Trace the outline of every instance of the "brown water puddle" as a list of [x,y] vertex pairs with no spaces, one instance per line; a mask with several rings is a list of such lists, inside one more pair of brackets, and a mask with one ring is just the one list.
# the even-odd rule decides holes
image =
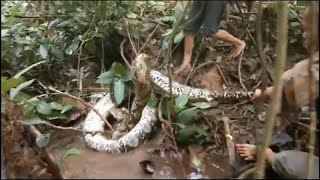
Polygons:
[[[102,152],[98,152],[88,148],[83,141],[80,133],[76,133],[68,131],[56,131],[51,136],[50,144],[47,146],[57,160],[70,148],[76,148],[80,150],[81,155],[71,156],[65,159],[63,173],[65,178],[112,178],[144,178],[148,179],[185,178],[182,169],[177,160],[173,159],[174,158],[163,157],[149,153],[151,148],[155,147],[154,143],[148,142],[136,149],[120,155],[113,155]],[[204,160],[205,164],[205,168],[204,175],[210,178],[222,178],[228,176],[230,171],[227,165],[228,158],[215,156],[212,155]],[[153,164],[154,174],[146,174],[139,164],[140,162],[145,160],[150,160]],[[192,173],[184,159],[183,164],[188,174]]]

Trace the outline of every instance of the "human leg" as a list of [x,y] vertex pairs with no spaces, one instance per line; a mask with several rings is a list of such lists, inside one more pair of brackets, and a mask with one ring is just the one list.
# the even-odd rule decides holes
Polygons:
[[184,58],[182,63],[180,67],[174,72],[176,75],[180,74],[184,74],[183,75],[191,70],[191,63],[192,53],[194,45],[194,34],[192,33],[186,33],[184,41]]
[[233,59],[239,56],[243,51],[246,45],[247,44],[243,41],[235,37],[226,31],[221,29],[219,31],[213,35],[214,38],[220,40],[232,43],[235,47],[234,48],[230,54],[228,58],[229,59]]
[[211,36],[216,39],[232,43],[235,47],[229,57],[230,59],[239,56],[240,54],[244,49],[246,45],[244,41],[242,41],[230,34],[226,31],[225,30],[219,29],[219,25],[223,17],[224,13],[226,9],[227,3],[226,1],[210,1],[208,3],[206,12],[204,16],[204,35],[207,36]]
[[196,32],[198,31],[202,24],[203,18],[203,16],[207,2],[203,1],[194,1],[191,8],[187,22],[185,24],[184,29],[185,33],[184,44],[184,56],[183,61],[181,65],[178,69],[176,69],[174,73],[177,75],[180,74],[184,74],[189,71],[190,71],[191,67],[192,51],[193,51],[194,43],[194,37]]

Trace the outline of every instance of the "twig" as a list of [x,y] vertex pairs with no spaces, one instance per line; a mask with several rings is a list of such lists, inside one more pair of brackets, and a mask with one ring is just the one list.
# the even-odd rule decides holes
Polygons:
[[255,178],[260,179],[264,178],[265,172],[265,161],[266,157],[265,150],[269,145],[271,140],[272,132],[276,117],[276,115],[279,111],[280,107],[280,101],[282,93],[282,89],[281,76],[283,73],[285,68],[287,56],[287,49],[288,27],[288,1],[283,1],[278,3],[279,11],[277,23],[277,27],[278,31],[277,38],[278,39],[276,48],[277,52],[276,66],[277,68],[275,73],[274,90],[274,94],[271,103],[268,108],[266,124],[265,125],[265,132],[262,147],[257,154],[259,155],[257,158],[257,169],[255,173]]
[[169,128],[171,131],[171,126],[169,122],[164,119],[163,119],[162,115],[162,111],[161,108],[162,110],[163,97],[161,97],[158,107],[158,117],[160,121],[161,122],[166,126],[162,128],[165,128],[163,129],[166,135],[169,136],[172,140],[175,138],[173,137],[168,133],[166,128]]
[[201,68],[209,64],[215,64],[215,62],[213,61],[208,61],[210,62],[205,62],[202,64],[198,66],[193,70],[191,75],[189,76],[191,76]]
[[88,133],[94,135],[98,133],[104,133],[101,131],[95,131],[97,132],[88,131],[81,129],[79,129],[71,127],[64,127],[55,125],[50,123],[46,121],[42,121],[41,124],[44,124],[51,127],[56,129],[67,130],[71,130],[84,133]]
[[217,64],[216,63],[217,70],[218,70],[220,75],[223,79],[225,84],[228,86],[230,86],[229,82],[228,82],[223,73],[222,70],[221,70],[219,65]]
[[247,88],[245,86],[242,81],[241,68],[242,61],[243,51],[240,56],[238,67],[238,71],[239,81],[243,89],[247,91],[248,92]]
[[267,80],[267,76],[266,61],[266,57],[265,53],[263,49],[262,34],[262,18],[263,14],[262,5],[261,3],[263,2],[257,2],[258,4],[258,12],[256,20],[256,35],[257,43],[258,55],[259,55],[262,68],[262,76],[261,78],[263,82],[266,82]]
[[83,104],[89,107],[103,120],[112,131],[114,131],[114,129],[113,129],[111,124],[95,109],[94,106],[78,97],[71,95],[67,93],[62,92],[53,88],[54,87],[44,87],[54,92],[59,93],[61,94],[77,100]]
[[126,31],[131,45],[133,49],[133,51],[137,57],[138,54],[137,51],[132,41],[131,36],[129,32],[127,27],[126,26]]
[[[173,141],[174,143],[174,148],[177,154],[178,152],[178,147],[174,136],[173,131],[174,130],[171,125],[173,124],[163,119],[162,114],[162,110],[161,112],[162,107],[163,97],[161,97],[158,107],[158,116],[161,122],[165,124],[170,130],[171,135],[168,135]],[[185,177],[186,177],[186,172],[182,163],[180,159],[180,158],[178,159],[179,165],[180,165]],[[167,134],[165,128],[164,130],[166,134]],[[169,114],[168,118],[170,116]]]
[[[57,178],[61,179],[65,179],[65,178],[63,174],[59,169],[56,163],[57,162],[56,160],[52,154],[48,149],[49,148],[44,147],[43,150],[44,155],[48,165],[53,172],[53,173],[56,177]],[[30,132],[31,136],[35,139],[39,136],[41,135],[41,134],[37,128],[34,127],[36,126],[30,125],[26,125],[23,127],[27,129],[26,130]]]
[[79,80],[79,90],[82,91],[83,87],[83,78],[84,72],[83,74],[84,70],[84,67],[81,67],[80,71]]
[[213,129],[213,127],[209,120],[208,119],[202,112],[201,115],[207,122],[209,126]]
[[138,53],[139,55],[140,53],[149,40],[152,36],[157,28],[158,28],[159,24],[158,23],[147,39],[140,49]]
[[[314,58],[313,56],[316,51],[318,51],[316,44],[313,43],[311,49],[311,55],[309,61],[308,67],[309,81],[309,96],[310,116],[310,128],[309,149],[309,153],[307,170],[308,174],[308,179],[312,179],[313,169],[315,168],[312,168],[314,160],[314,153],[316,137],[316,132],[315,134],[317,121],[316,116],[316,112],[313,93],[312,92],[312,85],[314,81],[314,79],[312,71],[312,66],[314,62]],[[311,12],[312,12],[312,23],[313,25],[311,33],[311,37],[319,39],[318,35],[317,37],[318,31],[318,24],[319,26],[318,20],[319,14],[317,13],[319,10],[315,8],[319,7],[319,3],[317,0],[316,2],[312,2],[312,6],[309,7]]]
[[204,43],[204,38],[202,38],[199,49],[199,51],[196,57],[191,70],[189,72],[186,79],[184,84],[186,85],[190,77],[191,73],[195,67],[198,60],[200,56],[201,52],[203,48],[203,43],[204,45],[203,41]]
[[233,165],[235,162],[235,154],[234,149],[233,136],[231,134],[229,124],[229,118],[225,117],[222,118],[224,124],[224,128],[226,141],[228,150],[228,153],[230,161],[230,165]]
[[127,39],[126,38],[124,39],[123,40],[120,45],[120,52],[121,56],[125,62],[128,68],[131,69],[131,65],[130,64],[124,55],[123,48],[124,44],[126,43]]

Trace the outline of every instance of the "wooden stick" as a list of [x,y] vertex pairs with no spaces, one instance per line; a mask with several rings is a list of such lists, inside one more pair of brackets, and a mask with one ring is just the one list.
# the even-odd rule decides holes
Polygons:
[[272,98],[271,103],[268,108],[266,121],[265,128],[264,138],[262,143],[262,147],[257,153],[257,159],[255,175],[255,179],[263,179],[265,175],[266,157],[266,149],[270,144],[274,125],[276,116],[280,109],[280,101],[282,94],[282,81],[281,77],[284,71],[286,63],[287,55],[288,28],[288,1],[282,1],[277,3],[278,5],[277,26],[278,32],[277,36],[276,53],[277,55],[275,67],[276,67],[276,71],[275,78],[273,83],[274,87],[274,93]]
[[[52,171],[51,173],[57,178],[60,179],[65,179],[62,172],[59,169],[56,163],[57,162],[53,155],[50,152],[45,146],[43,149],[43,151],[44,155],[49,167]],[[24,125],[24,129],[26,129],[31,135],[35,140],[38,136],[42,135],[36,127],[32,125]]]
[[232,166],[235,162],[235,153],[233,140],[233,136],[231,134],[229,124],[229,118],[227,117],[223,117],[222,120],[223,120],[225,133],[227,145],[229,158],[230,163]]

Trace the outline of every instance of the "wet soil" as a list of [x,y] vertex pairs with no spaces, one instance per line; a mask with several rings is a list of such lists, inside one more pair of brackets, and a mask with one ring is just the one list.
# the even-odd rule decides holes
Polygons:
[[[66,158],[63,164],[63,174],[65,178],[134,178],[144,178],[148,179],[171,178],[183,178],[185,177],[181,167],[176,159],[165,156],[157,155],[151,152],[157,146],[154,140],[148,142],[136,149],[123,154],[117,155],[108,154],[104,152],[98,152],[85,146],[80,133],[78,133],[67,131],[56,131],[52,134],[50,143],[47,147],[56,159],[58,161],[69,148],[76,148],[81,152],[80,155],[71,156]],[[222,178],[228,176],[230,171],[228,164],[228,157],[218,156],[207,156],[204,161],[205,166],[204,175],[210,178]],[[152,162],[154,173],[152,174],[145,173],[139,163],[145,160],[149,160]],[[183,164],[188,174],[192,174],[192,169],[188,168],[189,162],[184,159]]]

